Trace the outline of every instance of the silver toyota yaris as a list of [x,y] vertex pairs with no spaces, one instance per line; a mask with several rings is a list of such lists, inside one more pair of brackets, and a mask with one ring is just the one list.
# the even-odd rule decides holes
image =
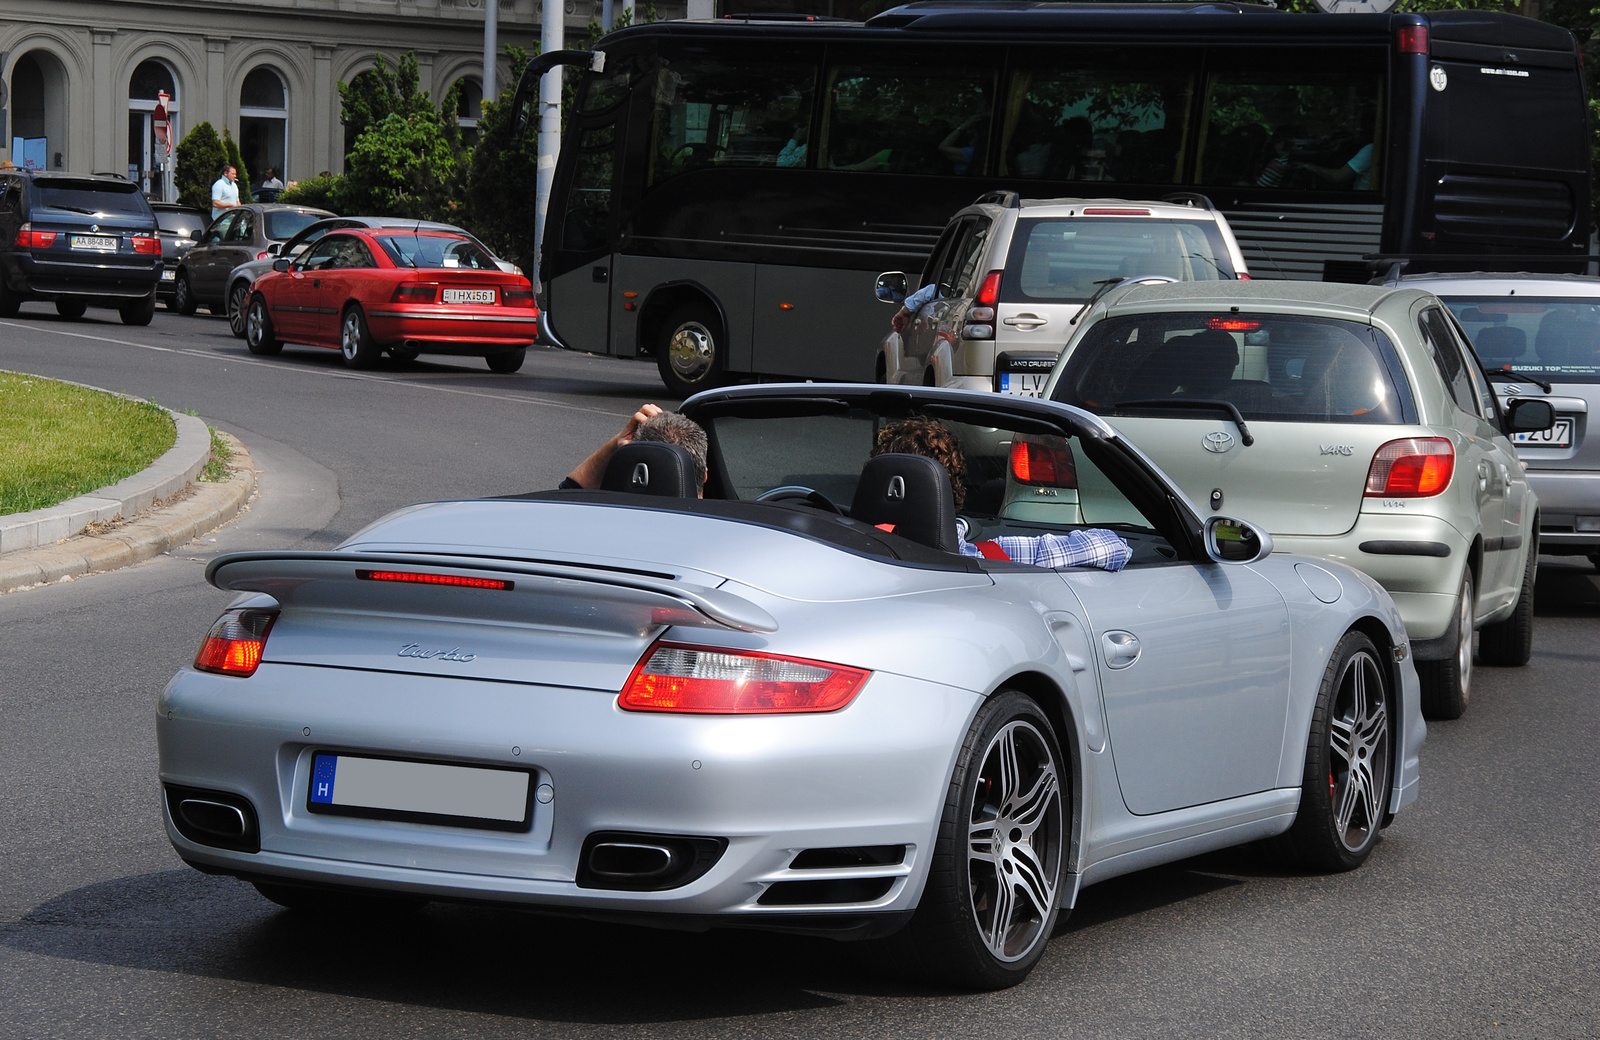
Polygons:
[[[286,906],[330,913],[355,902],[468,899],[680,927],[743,926],[895,941],[934,977],[987,989],[1019,983],[1041,955],[1058,919],[1093,882],[1226,846],[1271,838],[1306,869],[1339,871],[1361,865],[1394,815],[1416,798],[1423,725],[1405,628],[1390,597],[1371,579],[1341,564],[1271,552],[1271,538],[1244,519],[1205,519],[1138,449],[1092,414],[1059,404],[962,391],[804,384],[709,391],[683,407],[710,435],[705,498],[697,498],[676,446],[633,443],[613,457],[604,489],[412,506],[382,519],[332,552],[252,552],[219,557],[207,571],[212,584],[238,594],[158,700],[164,823],[178,855],[201,870],[241,877]],[[1114,532],[1132,552],[1123,569],[1030,566],[1007,558],[1008,537],[1068,539],[1086,528]],[[911,415],[936,419],[961,447],[960,481],[923,454],[871,454],[881,429]]]

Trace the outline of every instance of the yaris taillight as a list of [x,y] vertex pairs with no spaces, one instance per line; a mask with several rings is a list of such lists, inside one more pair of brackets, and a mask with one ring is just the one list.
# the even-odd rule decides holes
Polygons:
[[1431,437],[1427,438],[1404,438],[1386,443],[1377,450],[1370,465],[1365,492],[1366,497],[1410,498],[1436,496],[1447,488],[1452,478],[1455,460],[1453,444],[1448,438]]
[[194,667],[198,670],[239,677],[250,677],[258,667],[263,655],[265,642],[279,612],[271,609],[245,608],[225,611],[207,633],[194,662]]
[[636,668],[623,689],[618,705],[625,710],[704,714],[769,714],[831,712],[849,705],[870,675],[869,671],[824,662],[759,653],[655,643]]

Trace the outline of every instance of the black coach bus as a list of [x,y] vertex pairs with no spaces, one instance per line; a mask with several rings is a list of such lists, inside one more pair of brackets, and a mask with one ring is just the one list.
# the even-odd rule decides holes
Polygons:
[[951,213],[988,190],[1011,189],[1027,197],[1156,198],[1177,192],[1204,194],[1230,220],[1254,278],[1366,280],[1365,254],[1410,254],[1413,270],[1452,269],[1451,256],[1505,256],[1503,267],[1583,268],[1531,259],[1586,255],[1591,222],[1587,114],[1578,49],[1567,30],[1517,16],[1474,11],[1308,16],[1237,3],[1106,5],[934,2],[897,7],[867,21],[725,19],[640,25],[605,36],[603,52],[559,52],[531,62],[517,102],[525,119],[542,71],[560,63],[585,67],[556,168],[541,259],[545,331],[558,345],[619,356],[655,355],[668,388],[684,394],[741,374],[869,380],[888,312],[873,301],[874,275],[885,269],[918,270]]

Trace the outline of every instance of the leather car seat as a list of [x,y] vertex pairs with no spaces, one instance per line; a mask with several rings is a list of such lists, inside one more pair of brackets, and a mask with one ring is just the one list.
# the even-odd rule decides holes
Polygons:
[[1481,329],[1474,338],[1474,346],[1483,364],[1491,368],[1514,366],[1526,353],[1528,344],[1526,334],[1522,329],[1507,325],[1495,325]]
[[600,490],[632,493],[671,498],[696,498],[698,493],[698,476],[693,458],[688,450],[678,445],[661,442],[643,442],[635,441],[617,449],[608,462],[601,481]]
[[948,471],[935,459],[922,455],[886,453],[870,459],[862,469],[850,510],[850,517],[876,526],[892,525],[892,534],[947,552],[960,552],[956,530],[954,498]]

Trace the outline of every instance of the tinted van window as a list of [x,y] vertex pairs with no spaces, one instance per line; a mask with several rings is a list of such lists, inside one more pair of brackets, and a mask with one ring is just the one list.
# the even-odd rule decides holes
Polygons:
[[1231,402],[1247,420],[1355,423],[1399,423],[1409,411],[1397,356],[1387,338],[1371,327],[1350,322],[1288,315],[1190,313],[1164,313],[1108,318],[1094,325],[1070,358],[1055,391],[1056,400],[1108,415],[1133,402],[1181,399]]
[[1021,219],[1013,238],[1001,290],[1001,299],[1007,302],[1043,301],[1079,303],[1088,299],[1104,280],[1143,275],[1163,275],[1187,282],[1234,278],[1234,274],[1221,233],[1214,222],[1094,218],[1081,220],[1053,219]]
[[931,65],[905,69],[847,66],[829,69],[823,161],[828,169],[849,171],[977,176],[989,169],[990,114],[993,102],[995,74],[986,71],[939,67]]

